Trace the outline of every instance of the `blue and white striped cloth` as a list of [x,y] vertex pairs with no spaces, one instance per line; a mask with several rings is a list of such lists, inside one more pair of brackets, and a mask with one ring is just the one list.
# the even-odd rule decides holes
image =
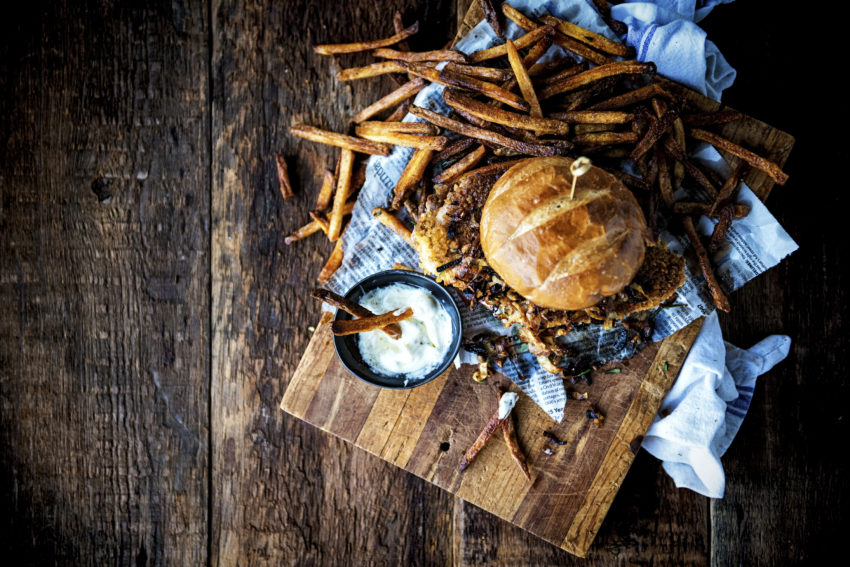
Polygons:
[[663,468],[672,478],[677,487],[685,487],[712,498],[722,498],[725,490],[725,475],[720,459],[732,442],[742,423],[751,402],[757,377],[766,372],[788,355],[792,339],[783,335],[771,335],[746,351],[723,341],[716,310],[706,320],[673,386],[663,402],[659,414],[648,431],[642,446],[651,454],[663,461]]
[[635,48],[638,60],[655,62],[660,74],[678,81],[715,100],[720,100],[723,90],[732,85],[737,73],[727,62],[715,44],[706,38],[706,34],[696,23],[706,16],[717,4],[730,2],[733,0],[657,0],[653,1],[629,1],[612,7],[611,12],[613,18],[624,22],[628,27],[628,34],[624,39],[627,44]]

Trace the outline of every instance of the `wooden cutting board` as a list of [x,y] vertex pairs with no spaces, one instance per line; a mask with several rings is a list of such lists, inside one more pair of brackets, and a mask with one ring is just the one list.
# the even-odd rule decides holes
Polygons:
[[[598,370],[591,375],[592,386],[574,388],[590,395],[587,402],[569,401],[561,424],[557,424],[530,399],[522,395],[514,411],[519,443],[528,458],[532,479],[527,481],[509,456],[506,444],[496,434],[464,474],[456,470],[462,455],[473,442],[496,407],[498,384],[517,390],[505,377],[495,377],[478,384],[471,379],[472,368],[451,369],[430,383],[411,390],[385,390],[367,384],[350,375],[335,356],[328,314],[319,323],[280,404],[283,410],[376,455],[576,555],[585,556],[664,397],[671,386],[701,326],[700,319],[660,343],[648,346],[636,358]],[[720,132],[783,165],[793,147],[793,137],[756,120],[748,118],[726,125]],[[760,171],[752,171],[745,180],[760,198],[765,199],[774,183]],[[461,37],[483,17],[477,2],[473,3],[458,31]],[[683,93],[704,110],[716,110],[721,105],[689,90]],[[603,427],[597,427],[585,415],[589,403],[606,415]],[[542,434],[548,430],[567,443],[558,446]],[[619,367],[620,373],[605,374],[606,368]],[[734,166],[736,158],[726,156]]]

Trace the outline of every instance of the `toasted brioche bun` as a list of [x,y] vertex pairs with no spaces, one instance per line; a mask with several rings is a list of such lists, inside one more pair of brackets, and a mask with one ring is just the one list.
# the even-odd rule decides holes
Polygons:
[[584,309],[621,290],[632,280],[644,261],[647,230],[645,218],[634,196],[612,175],[595,166],[578,178],[574,198],[570,198],[572,176],[570,172],[571,158],[563,157],[530,158],[510,168],[493,187],[482,211],[480,230],[482,248],[488,263],[507,284],[530,301],[542,307],[566,310]]

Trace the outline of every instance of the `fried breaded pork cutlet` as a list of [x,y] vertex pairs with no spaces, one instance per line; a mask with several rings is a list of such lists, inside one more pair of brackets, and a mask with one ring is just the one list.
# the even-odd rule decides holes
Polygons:
[[[616,254],[631,254],[619,243],[626,238],[618,216],[610,214],[600,221],[591,217],[600,216],[597,193],[579,191],[574,200],[563,198],[563,188],[556,187],[563,163],[533,163],[534,159],[499,163],[483,167],[465,174],[446,192],[429,196],[426,211],[421,215],[413,233],[414,245],[419,254],[421,267],[439,281],[457,288],[472,308],[477,303],[483,304],[506,328],[518,324],[518,334],[545,369],[551,372],[561,372],[567,352],[558,340],[579,325],[594,323],[610,328],[618,324],[647,328],[647,313],[671,299],[684,281],[684,260],[659,241],[647,242],[641,239],[639,264],[627,284],[603,297],[591,305],[578,309],[559,309],[533,302],[518,292],[488,263],[481,240],[482,213],[497,182],[509,176],[525,175],[517,184],[519,191],[537,195],[533,203],[508,203],[509,208],[497,211],[500,218],[520,215],[515,226],[508,227],[511,242],[520,244],[520,256],[511,257],[512,263],[519,264],[528,255],[533,272],[546,262],[540,250],[552,240],[560,242],[575,223],[601,222],[602,229],[566,252],[546,250],[546,254],[555,254],[552,270],[542,277],[548,284],[556,277],[575,277],[578,264],[611,280],[611,270],[603,257],[611,251],[599,252],[600,233],[606,234],[617,242]],[[580,203],[586,210],[575,210],[568,214],[583,214],[591,220],[566,219],[573,225],[553,227],[552,223],[566,221],[559,207],[577,209]],[[531,246],[520,242],[531,229],[544,231]],[[570,294],[568,289],[555,293],[555,301]],[[535,193],[532,186],[544,184],[544,194]],[[533,280],[536,273],[524,272],[518,277]],[[499,191],[505,192],[504,182],[500,182]],[[516,213],[524,206],[530,207],[528,211]],[[556,202],[550,194],[561,195]],[[585,252],[589,258],[576,258]]]

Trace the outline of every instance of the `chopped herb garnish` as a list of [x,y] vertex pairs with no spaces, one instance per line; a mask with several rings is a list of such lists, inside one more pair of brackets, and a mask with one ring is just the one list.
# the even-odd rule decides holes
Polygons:
[[618,368],[612,368],[605,371],[605,374],[609,374],[620,373],[622,369]]

